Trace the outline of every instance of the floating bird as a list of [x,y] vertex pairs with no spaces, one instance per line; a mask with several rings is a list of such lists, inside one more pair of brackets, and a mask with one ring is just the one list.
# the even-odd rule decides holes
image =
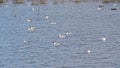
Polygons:
[[54,41],[53,44],[55,46],[60,46],[62,44],[60,42]]
[[106,37],[104,35],[101,39],[102,41],[106,41]]
[[112,5],[115,7],[118,5],[116,4]]
[[92,50],[87,50],[87,54],[88,52],[90,55],[91,51]]
[[100,4],[97,9],[98,10],[102,10],[103,8],[102,4],[101,6]]
[[65,38],[67,36],[64,34],[59,34],[58,37],[61,38]]
[[27,19],[28,24],[29,23],[32,22],[32,19]]
[[35,29],[35,27],[33,26],[29,27],[28,30],[29,32],[33,32]]
[[112,5],[115,7],[111,8],[111,10],[117,10],[116,6],[118,5],[116,4]]
[[35,11],[34,7],[33,9],[32,7],[32,11]]
[[58,24],[54,21],[53,21],[49,24],[54,25]]
[[72,6],[71,9],[74,9],[74,6]]
[[45,16],[46,19],[49,19],[49,16]]
[[111,10],[117,10],[117,8],[113,7],[115,8],[111,8]]
[[29,7],[32,5],[29,3],[26,5]]
[[25,40],[24,39],[23,44],[27,45],[28,43],[29,42]]
[[71,32],[65,32],[66,35],[70,35],[74,33]]

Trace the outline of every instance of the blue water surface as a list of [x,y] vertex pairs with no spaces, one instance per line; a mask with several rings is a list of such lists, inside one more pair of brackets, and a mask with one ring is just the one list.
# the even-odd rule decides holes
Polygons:
[[[114,8],[117,8],[117,10],[112,10],[110,9],[114,7],[113,4],[115,3],[109,3],[105,4],[92,2],[86,2],[88,3],[83,2],[75,4],[76,3],[70,3],[70,2],[58,4],[54,4],[50,2],[44,5],[35,5],[27,6],[27,4],[26,3],[22,4],[14,4],[10,3],[6,4],[1,4],[0,7],[0,68],[120,68],[120,4],[116,2],[117,6]],[[58,35],[61,34],[65,35],[65,32],[70,32],[73,34],[68,35],[67,34],[65,38],[59,38]],[[28,31],[29,26],[34,26],[35,30],[32,32]],[[102,10],[97,10],[98,6],[102,4],[104,6]],[[57,46],[52,43],[56,41],[61,43],[61,45]],[[105,41],[104,41],[100,39],[105,35],[106,39]],[[27,22],[27,18],[32,20],[31,22]],[[50,23],[53,21],[57,23],[54,25]],[[88,50],[92,51],[89,53],[86,51]],[[44,17],[48,16],[49,18],[47,19]]]

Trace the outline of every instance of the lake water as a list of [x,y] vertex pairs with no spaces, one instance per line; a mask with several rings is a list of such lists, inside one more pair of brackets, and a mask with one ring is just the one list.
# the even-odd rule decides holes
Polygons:
[[[120,68],[120,3],[116,3],[117,7],[113,6],[114,3],[101,4],[104,6],[102,10],[97,10],[98,6],[102,3],[88,2],[82,2],[78,4],[67,2],[68,3],[54,4],[50,2],[44,5],[40,5],[36,6],[36,5],[27,6],[25,2],[25,4],[13,4],[9,3],[0,5],[0,68]],[[30,27],[34,27],[33,31],[28,31],[28,28],[32,28]],[[114,7],[118,9],[116,10],[109,10]],[[64,37],[58,36],[61,34],[66,37]],[[107,40],[103,40],[104,37]],[[67,32],[69,34],[64,34]]]

